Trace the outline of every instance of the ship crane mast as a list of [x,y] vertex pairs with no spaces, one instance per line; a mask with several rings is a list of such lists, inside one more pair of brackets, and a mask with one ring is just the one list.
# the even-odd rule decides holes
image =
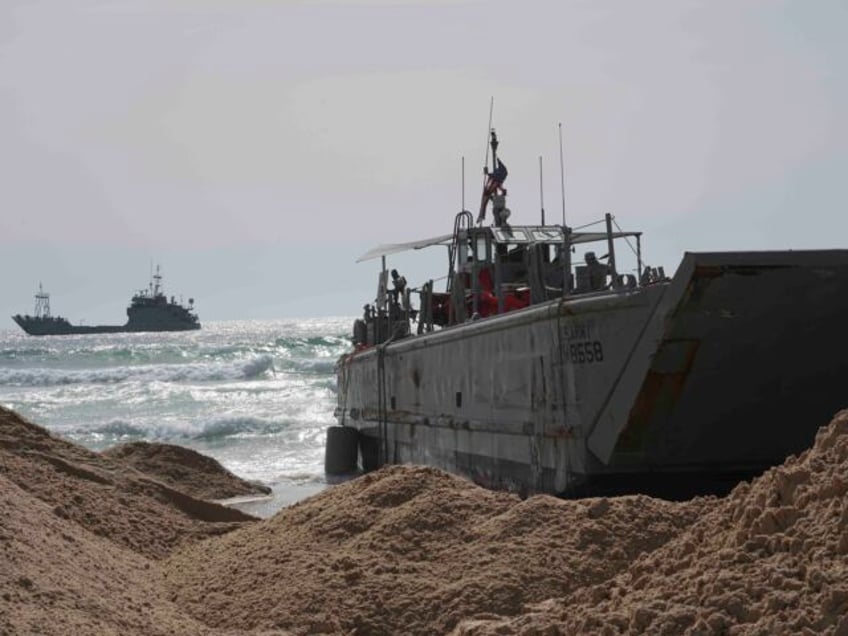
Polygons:
[[49,294],[44,292],[42,287],[42,283],[39,283],[39,290],[35,297],[35,308],[34,313],[36,318],[50,318],[51,316],[49,298]]
[[160,273],[160,267],[157,263],[156,272],[153,276],[153,297],[157,297],[160,294],[161,282],[162,277]]

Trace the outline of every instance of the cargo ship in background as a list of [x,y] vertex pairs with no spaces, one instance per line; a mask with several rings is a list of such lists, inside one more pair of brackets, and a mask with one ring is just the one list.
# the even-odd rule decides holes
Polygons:
[[[376,299],[353,325],[353,350],[337,361],[337,425],[328,429],[325,463],[328,474],[374,469],[390,463],[426,464],[466,476],[481,485],[518,492],[580,496],[637,493],[680,499],[701,493],[720,493],[811,446],[817,429],[848,404],[848,329],[848,250],[685,253],[673,277],[643,262],[640,232],[623,232],[609,214],[595,232],[544,223],[512,225],[503,183],[506,171],[497,159],[497,137],[491,131],[492,162],[477,221],[465,209],[456,216],[452,233],[430,239],[376,247],[358,260],[381,259]],[[435,246],[448,249],[446,290],[436,291],[432,278],[410,286],[386,261],[392,254]],[[487,204],[492,203],[494,224],[483,225]],[[625,250],[632,253],[633,265],[624,265]],[[594,249],[576,257],[577,249]]]
[[194,310],[194,299],[190,298],[186,307],[172,296],[169,300],[162,291],[162,278],[158,265],[147,289],[142,289],[132,296],[130,305],[127,309],[128,322],[123,325],[73,325],[66,318],[51,315],[49,296],[40,285],[35,297],[35,306],[34,315],[16,315],[11,318],[27,333],[34,336],[140,332],[155,332],[197,330],[201,327],[198,317]]

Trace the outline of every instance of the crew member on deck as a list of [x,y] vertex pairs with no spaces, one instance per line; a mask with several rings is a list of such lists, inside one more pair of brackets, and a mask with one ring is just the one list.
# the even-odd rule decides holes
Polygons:
[[600,262],[597,258],[594,252],[587,252],[585,255],[585,261],[588,268],[590,289],[594,291],[606,289],[607,284],[607,275],[611,273],[609,266]]
[[400,315],[402,304],[404,301],[404,294],[407,284],[405,277],[400,275],[396,269],[392,269],[390,273],[392,280],[393,289],[388,292],[391,299],[390,311],[394,319],[397,319]]

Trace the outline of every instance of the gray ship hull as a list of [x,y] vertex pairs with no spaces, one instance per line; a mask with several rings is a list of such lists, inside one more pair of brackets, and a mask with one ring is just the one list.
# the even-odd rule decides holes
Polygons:
[[76,335],[111,333],[153,332],[168,331],[182,331],[200,329],[200,324],[179,324],[155,322],[147,324],[105,325],[74,325],[66,321],[46,320],[35,317],[15,315],[13,319],[27,334],[35,336],[56,335]]
[[338,365],[338,423],[358,428],[363,466],[369,470],[382,462],[427,464],[466,476],[484,485],[526,493],[541,492],[570,495],[639,492],[675,497],[702,492],[719,492],[810,446],[817,429],[847,403],[848,335],[843,325],[848,311],[848,250],[686,254],[672,281],[633,289],[608,291],[549,301],[520,310],[373,347],[344,357]]

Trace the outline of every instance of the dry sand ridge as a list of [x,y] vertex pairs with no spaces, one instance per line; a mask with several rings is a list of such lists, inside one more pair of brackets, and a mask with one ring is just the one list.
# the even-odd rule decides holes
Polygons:
[[101,456],[54,437],[9,411],[0,410],[0,560],[0,634],[300,634],[651,634],[848,634],[848,555],[848,411],[820,431],[813,448],[721,499],[705,498],[677,504],[641,496],[570,501],[540,495],[523,501],[512,495],[488,491],[447,473],[423,467],[390,467],[324,491],[263,521],[191,496],[193,475],[185,475],[185,491],[178,483],[162,451],[154,477],[110,452]]

